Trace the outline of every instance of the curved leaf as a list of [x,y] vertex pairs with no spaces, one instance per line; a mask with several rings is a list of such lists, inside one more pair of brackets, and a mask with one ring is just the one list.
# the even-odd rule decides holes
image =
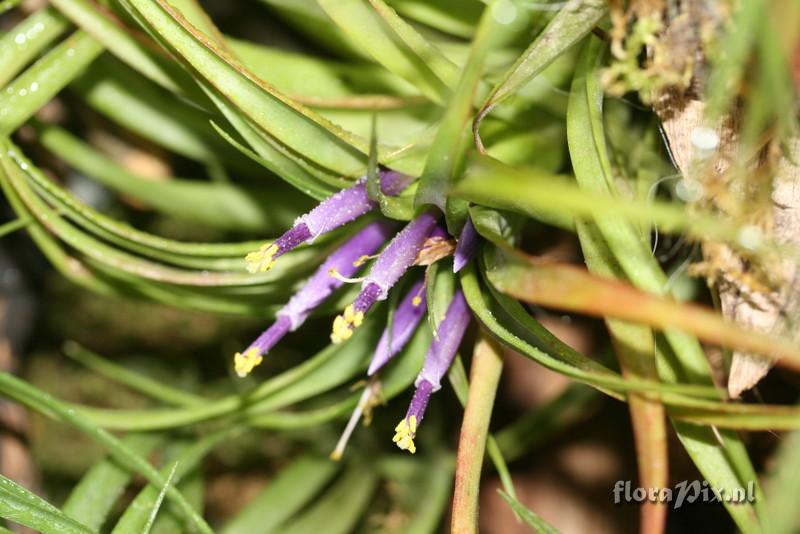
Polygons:
[[4,86],[11,79],[40,52],[46,48],[62,33],[68,28],[68,22],[52,8],[48,6],[31,14],[9,31],[0,36],[0,86]]
[[35,529],[43,534],[92,534],[92,530],[71,518],[52,505],[4,476],[0,475],[0,517],[4,518],[19,524]]
[[174,50],[207,83],[227,99],[263,130],[288,147],[322,166],[347,176],[358,176],[366,166],[367,142],[348,133],[304,107],[297,104],[257,78],[185,20],[181,14],[163,0],[152,2],[141,0],[122,0],[124,4],[137,16],[143,19],[170,49]]

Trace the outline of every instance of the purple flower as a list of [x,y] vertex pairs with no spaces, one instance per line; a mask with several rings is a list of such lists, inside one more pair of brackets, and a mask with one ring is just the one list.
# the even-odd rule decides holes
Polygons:
[[388,324],[381,337],[367,372],[368,376],[372,376],[394,356],[401,351],[410,339],[420,321],[426,313],[427,309],[424,281],[420,279],[412,286],[396,309],[392,319],[391,332]]
[[472,259],[477,249],[479,237],[473,224],[470,218],[468,217],[459,237],[454,254],[453,272],[457,273]]
[[235,370],[240,377],[244,377],[263,361],[263,356],[287,333],[296,329],[305,321],[308,315],[344,283],[343,277],[349,277],[356,273],[364,262],[363,258],[372,254],[388,240],[396,224],[389,221],[377,221],[367,225],[330,255],[305,284],[276,315],[276,321],[265,331],[242,353],[236,353],[234,359]]
[[418,428],[422,421],[431,395],[441,388],[441,380],[451,364],[465,332],[470,320],[470,312],[463,294],[459,288],[450,304],[429,349],[422,369],[415,382],[416,389],[406,415],[395,428],[395,433],[393,440],[400,449],[407,450],[413,454],[416,450],[414,439]]
[[[248,271],[252,273],[268,271],[274,264],[277,258],[307,241],[312,241],[319,236],[352,221],[374,209],[378,204],[368,198],[365,178],[361,178],[354,186],[340,191],[319,204],[308,213],[299,217],[293,227],[272,243],[265,244],[259,250],[249,253],[245,258]],[[406,175],[390,170],[380,170],[381,189],[385,195],[397,195],[408,185],[411,179]]]
[[390,333],[389,325],[384,331],[373,357],[368,370],[369,380],[330,458],[337,461],[342,457],[347,443],[356,427],[358,421],[364,413],[369,413],[372,407],[377,404],[376,400],[380,398],[380,382],[373,375],[381,368],[405,346],[413,334],[417,326],[427,310],[424,281],[420,278],[409,290],[395,312]]
[[407,224],[393,239],[386,248],[378,257],[369,274],[364,278],[361,291],[352,304],[347,306],[342,314],[337,316],[333,324],[331,339],[335,345],[351,338],[354,329],[360,326],[366,313],[375,302],[386,299],[390,289],[416,260],[426,241],[436,226],[436,216],[430,211],[423,213]]

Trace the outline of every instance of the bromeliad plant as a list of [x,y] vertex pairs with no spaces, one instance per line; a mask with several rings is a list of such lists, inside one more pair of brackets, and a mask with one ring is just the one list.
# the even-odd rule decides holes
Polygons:
[[[403,532],[434,532],[452,495],[452,531],[475,532],[483,456],[489,455],[513,512],[539,532],[555,529],[517,500],[507,462],[529,451],[524,430],[538,411],[490,434],[490,421],[505,351],[512,350],[576,382],[583,405],[567,394],[542,410],[582,411],[601,394],[629,403],[641,487],[668,488],[667,445],[670,426],[711,488],[730,491],[758,478],[741,432],[800,428],[796,406],[733,401],[718,378],[753,385],[775,363],[786,372],[800,369],[800,349],[789,333],[797,312],[794,285],[800,226],[784,213],[799,201],[786,192],[798,175],[796,39],[797,8],[763,2],[619,3],[585,0],[541,4],[518,0],[269,0],[230,8],[248,20],[262,17],[283,35],[258,43],[224,34],[195,0],[55,0],[33,13],[13,10],[17,23],[0,37],[0,187],[17,218],[0,227],[0,236],[23,228],[60,275],[88,290],[117,298],[138,298],[186,309],[269,318],[270,327],[233,357],[233,371],[246,381],[225,380],[232,393],[219,397],[189,393],[131,372],[72,343],[64,351],[97,372],[153,398],[160,406],[143,410],[100,408],[63,402],[8,373],[0,374],[0,394],[89,434],[111,454],[87,474],[59,509],[6,478],[0,486],[0,517],[47,533],[100,531],[122,491],[136,472],[149,483],[119,517],[113,532],[148,532],[181,518],[173,531],[213,532],[201,513],[202,493],[189,484],[202,459],[222,444],[268,429],[276,439],[297,440],[295,429],[320,430],[304,443],[315,452],[321,445],[337,463],[315,454],[298,455],[265,490],[220,529],[224,532],[349,532],[363,526],[382,479],[406,489],[390,504],[404,515]],[[200,242],[165,238],[104,213],[65,187],[65,167],[165,216],[252,241]],[[797,492],[797,480],[778,471],[752,503],[724,504],[740,531],[790,532],[797,527],[794,507],[780,498]],[[603,319],[617,362],[582,355],[549,332],[524,303]],[[360,420],[398,396],[411,403],[396,428],[381,438],[416,456],[399,459],[392,448],[366,463],[344,449]],[[445,375],[465,408],[455,462],[440,428],[419,434],[432,394],[445,387]],[[154,181],[99,147],[129,147],[133,138],[181,169],[205,169],[211,181],[170,177]],[[530,243],[556,233],[579,245],[586,268],[532,256]],[[323,350],[272,377],[266,360],[283,361],[294,332],[317,333]],[[700,244],[701,251],[677,266],[654,253],[663,234]],[[663,533],[668,508],[647,502],[641,509],[641,531]],[[705,277],[722,310],[709,308],[687,271]],[[790,472],[800,459],[790,437],[778,464]],[[730,366],[707,357],[711,344],[735,352]],[[331,330],[320,333],[306,321],[313,316],[333,318]],[[146,458],[155,448],[167,452],[159,471]],[[337,445],[324,430],[338,426],[351,414]],[[158,509],[170,502],[170,519]]]

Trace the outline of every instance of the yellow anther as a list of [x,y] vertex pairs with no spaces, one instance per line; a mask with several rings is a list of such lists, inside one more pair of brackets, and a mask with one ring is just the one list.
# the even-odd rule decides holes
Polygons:
[[363,324],[364,314],[362,311],[355,311],[352,305],[348,305],[340,316],[339,314],[334,321],[331,336],[331,340],[334,344],[338,344],[352,337],[354,329],[359,327]]
[[252,346],[243,353],[236,353],[234,357],[234,367],[235,371],[239,377],[245,377],[257,366],[264,360],[258,349]]
[[359,267],[363,265],[368,261],[377,257],[379,257],[376,255],[363,255],[353,262],[353,266],[355,267]]
[[361,311],[356,312],[352,304],[346,307],[344,311],[344,319],[355,328],[359,327],[363,323],[364,313]]
[[274,244],[265,244],[258,250],[250,253],[246,255],[245,260],[247,264],[247,270],[252,274],[259,272],[266,272],[271,269],[275,262],[274,256],[278,251],[278,247]]
[[331,336],[332,343],[337,344],[341,343],[352,337],[353,332],[348,323],[343,316],[339,315],[334,321]]
[[395,434],[392,441],[402,450],[407,450],[413,454],[417,451],[413,439],[415,436],[417,428],[417,423],[416,416],[412,416],[407,419],[405,417],[395,428]]
[[417,307],[422,303],[422,299],[421,296],[417,295],[412,298],[412,306]]

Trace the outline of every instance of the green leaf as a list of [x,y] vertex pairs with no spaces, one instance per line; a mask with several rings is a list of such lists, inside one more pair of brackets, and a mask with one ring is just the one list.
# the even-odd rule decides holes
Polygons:
[[204,398],[175,388],[131,370],[110,360],[105,359],[74,342],[66,342],[63,347],[64,354],[97,373],[161,402],[179,406],[186,406],[197,405],[207,401]]
[[171,490],[175,491],[174,486],[179,484],[182,479],[195,469],[201,460],[216,446],[236,433],[238,429],[229,427],[203,437],[190,444],[186,444],[169,464],[160,470],[159,474],[163,481],[158,485],[152,484],[141,490],[114,527],[111,534],[136,534],[147,532],[154,519],[153,510],[157,511],[163,498],[163,494]]
[[76,31],[70,36],[12,81],[0,95],[0,135],[6,135],[14,131],[26,121],[47,102],[76,77],[103,51],[102,46],[90,36],[80,31]]
[[[413,458],[422,476],[422,480],[418,481],[416,479],[409,482],[409,491],[413,492],[417,497],[409,512],[409,522],[404,525],[404,531],[411,533],[437,533],[442,518],[451,500],[454,465],[453,457],[449,454],[431,455],[430,460],[422,464],[421,458]],[[424,491],[417,490],[424,487]]]
[[800,432],[794,432],[782,437],[782,442],[778,451],[776,461],[772,462],[772,466],[769,470],[769,477],[765,483],[767,517],[769,527],[768,531],[773,534],[790,534],[797,531],[800,526],[800,521],[797,514],[796,503],[793,498],[800,489],[800,484],[797,477],[792,475],[800,470]]
[[277,527],[308,505],[311,500],[328,484],[340,468],[340,464],[325,458],[307,455],[294,460],[286,467],[256,496],[221,530],[221,534],[265,534],[276,531]]
[[150,534],[152,528],[162,504],[167,489],[172,482],[177,464],[173,464],[173,466],[165,481],[165,484],[159,493],[157,498],[152,507],[147,521],[141,530],[142,534]]
[[[734,245],[738,245],[738,229],[718,218],[702,213],[689,215],[681,205],[658,201],[643,203],[611,195],[608,191],[585,189],[576,186],[569,177],[556,175],[539,169],[512,167],[488,156],[475,154],[470,156],[462,180],[457,184],[453,193],[461,198],[492,207],[517,211],[558,227],[572,229],[574,217],[592,217],[601,222],[619,226],[621,220],[646,226],[654,225],[664,232],[685,232],[692,237],[721,239]],[[570,146],[572,162],[577,174],[579,168],[587,160],[591,166],[593,152],[584,152]],[[575,131],[577,135],[589,135],[585,130]],[[640,242],[640,232],[633,235]]]
[[171,151],[210,166],[218,166],[224,163],[234,169],[252,173],[255,167],[220,140],[210,127],[209,120],[219,117],[178,98],[125,66],[114,58],[102,56],[85,74],[74,81],[71,87],[92,107],[119,125]]
[[427,317],[428,323],[432,332],[437,332],[439,324],[443,319],[452,300],[455,288],[455,277],[452,271],[452,267],[448,263],[436,262],[427,267],[425,276],[427,282],[425,287],[428,310]]
[[0,517],[31,528],[43,534],[92,534],[92,530],[69,517],[52,505],[4,476],[0,475]]
[[691,334],[716,345],[752,352],[781,359],[787,367],[800,367],[800,347],[790,339],[747,330],[725,319],[714,310],[695,304],[677,302],[668,297],[656,295],[639,289],[625,282],[603,276],[596,276],[574,265],[515,254],[502,255],[487,274],[490,281],[497,289],[520,300],[558,309],[649,325],[665,331],[668,337],[679,331],[684,333],[679,338]]
[[472,37],[481,15],[483,6],[481,2],[477,0],[392,0],[388,2],[402,15],[415,21],[447,33],[467,39]]
[[[94,465],[84,474],[79,482],[72,490],[62,508],[65,514],[82,523],[92,530],[100,530],[113,506],[122,495],[132,476],[131,471],[122,465],[114,458],[110,456],[103,459]],[[122,438],[122,442],[136,454],[146,457],[164,438],[156,434],[131,434]]]
[[209,90],[208,95],[212,99],[228,121],[251,147],[252,151],[246,148],[218,126],[212,123],[219,134],[231,145],[305,194],[319,200],[329,197],[337,189],[347,187],[348,183],[338,181],[332,176],[312,167],[300,157],[283,147],[273,139],[262,133],[256,128],[239,112]]
[[119,291],[112,285],[96,276],[96,274],[85,268],[85,265],[75,258],[68,255],[64,249],[52,235],[39,225],[11,185],[5,172],[0,169],[0,187],[9,203],[20,218],[31,219],[32,223],[28,226],[27,231],[42,253],[52,264],[61,275],[79,286],[107,295],[118,295]]
[[165,55],[159,54],[139,40],[129,31],[113,19],[108,11],[100,9],[89,0],[54,0],[50,3],[57,8],[64,16],[98,41],[110,52],[154,82],[175,93],[187,93],[196,99],[201,95],[189,76]]
[[[594,192],[616,193],[607,153],[602,120],[602,88],[599,81],[599,70],[605,47],[603,43],[590,40],[584,50],[573,82],[568,111],[568,137],[570,152],[577,180],[581,187]],[[681,441],[700,471],[715,489],[724,488],[729,491],[755,479],[755,474],[742,441],[735,433],[729,431],[715,432],[712,428],[692,425],[684,422],[675,422],[675,427]],[[595,223],[621,268],[634,286],[656,294],[664,294],[666,277],[660,267],[652,256],[644,233],[618,217],[595,217]],[[675,382],[680,378],[696,383],[711,384],[710,367],[696,338],[669,329],[665,334],[670,346],[657,348],[657,365],[659,374],[664,382]],[[735,505],[724,503],[735,522],[745,532],[759,532],[761,528],[756,507],[751,504]]]
[[718,396],[716,390],[704,386],[688,385],[667,385],[639,379],[625,379],[564,345],[551,334],[547,337],[540,332],[533,332],[531,328],[544,329],[534,326],[535,320],[526,313],[517,302],[505,297],[510,303],[503,303],[503,307],[514,305],[518,307],[513,316],[505,309],[494,306],[485,294],[479,282],[475,267],[467,266],[459,273],[462,288],[468,303],[475,315],[488,330],[505,344],[550,369],[600,389],[607,394],[622,398],[610,391],[647,391],[664,395],[668,392],[682,391],[688,394],[709,398]]
[[[144,410],[118,410],[81,407],[81,411],[88,415],[90,419],[107,428],[126,430],[148,430],[179,427],[235,414],[240,417],[259,415],[303,400],[344,383],[366,367],[367,358],[371,355],[380,334],[375,314],[371,314],[348,342],[338,345],[330,345],[311,358],[265,381],[255,388],[240,395],[231,395],[200,405],[175,408]],[[388,376],[385,391],[386,396],[395,394],[413,380],[413,375],[404,369],[401,388]],[[420,348],[428,338],[422,330],[404,352],[408,354],[422,352]]]
[[[192,528],[181,515],[179,510],[171,503],[167,503],[163,511],[158,514],[151,530],[151,534],[183,534]],[[203,470],[197,467],[185,476],[183,480],[176,487],[186,496],[188,501],[198,510],[203,510],[206,490]]]
[[[241,271],[244,267],[243,257],[247,253],[258,248],[264,242],[256,241],[237,243],[199,243],[176,241],[136,230],[127,225],[96,211],[45,177],[41,171],[25,160],[21,159],[17,161],[19,171],[24,165],[24,175],[38,192],[60,212],[91,233],[118,246],[146,256],[162,260],[176,265],[214,270]],[[286,257],[276,269],[280,272],[287,267],[298,268],[292,259],[299,252],[302,256],[310,250],[308,246],[304,251],[296,251]]]
[[281,20],[286,21],[290,27],[297,29],[301,34],[312,42],[320,45],[323,50],[329,51],[341,57],[354,57],[361,61],[369,59],[369,53],[353,46],[347,37],[331,20],[320,6],[316,0],[259,0],[264,4],[270,7],[270,11],[277,14]]
[[19,230],[25,228],[30,225],[33,221],[30,217],[21,217],[5,223],[0,226],[0,238]]
[[312,506],[299,516],[284,523],[280,528],[281,534],[304,534],[312,532],[324,532],[328,534],[344,534],[352,532],[373,497],[378,480],[376,474],[367,465],[359,464],[351,464],[341,476],[316,504]]
[[462,173],[464,158],[469,144],[468,125],[472,117],[474,100],[489,51],[495,44],[496,36],[503,27],[493,15],[491,7],[486,7],[470,49],[470,53],[458,83],[450,99],[441,124],[431,145],[415,199],[415,205],[420,206],[432,203],[446,214],[448,229],[453,236],[460,233],[466,214],[467,204],[461,200],[448,198],[448,194],[454,182]]
[[297,214],[308,210],[310,206],[306,199],[277,188],[239,186],[223,182],[207,182],[177,178],[162,180],[153,180],[133,174],[113,160],[101,154],[88,145],[64,130],[54,126],[44,126],[39,129],[39,138],[43,145],[68,164],[121,194],[134,198],[163,213],[210,226],[228,229],[256,231],[265,234],[277,234],[291,225]]
[[[335,60],[327,57],[310,55],[263,44],[226,37],[226,41],[243,63],[258,76],[294,99],[320,109],[337,108],[336,101],[354,103],[369,96],[396,97],[395,105],[400,105],[405,98],[408,106],[428,101],[420,96],[412,85],[379,66],[370,63]],[[374,100],[365,112],[372,113],[380,101]],[[383,102],[388,107],[392,100]],[[274,65],[281,65],[277,70]]]
[[347,176],[358,176],[366,165],[367,142],[354,136],[286,97],[248,71],[234,59],[216,45],[210,42],[189,23],[172,7],[161,0],[150,2],[143,0],[123,0],[123,4],[136,16],[141,18],[166,46],[184,60],[191,69],[250,119],[254,124],[283,144],[324,167]]
[[[661,403],[651,401],[636,395],[628,395],[628,401],[637,454],[638,479],[640,486],[651,488],[666,488],[669,482],[667,437],[665,409]],[[608,315],[603,316],[623,375],[636,376],[659,381],[655,358],[655,338],[650,328],[639,324],[615,320]],[[580,221],[576,224],[586,266],[591,272],[609,278],[624,279],[624,274],[593,223]],[[640,508],[641,524],[653,529],[664,529],[667,517],[667,506],[644,506]]]
[[[123,465],[140,474],[157,487],[164,487],[165,479],[152,465],[111,434],[93,424],[86,417],[43,392],[8,373],[0,373],[0,393],[50,417],[57,419],[71,425],[102,445]],[[197,514],[181,493],[173,487],[168,487],[167,497],[178,505],[182,513],[191,520],[199,531],[208,534],[214,533],[201,516]]]
[[534,512],[523,505],[517,500],[499,489],[498,491],[500,495],[509,505],[518,517],[521,517],[524,522],[538,533],[545,534],[558,534],[559,531],[552,526]]
[[478,124],[495,106],[522,88],[551,63],[591,31],[607,11],[607,3],[603,0],[569,0],[564,6],[524,52],[508,70],[502,78],[494,87],[482,106],[474,127],[477,131]]
[[451,62],[433,45],[429,43],[412,27],[400,18],[393,9],[380,0],[320,0],[319,4],[326,12],[343,30],[356,46],[370,53],[376,60],[390,71],[414,84],[426,96],[437,102],[445,101],[458,76],[458,67]]
[[161,282],[202,287],[231,284],[238,285],[250,285],[258,283],[258,278],[250,276],[246,273],[214,273],[203,271],[189,271],[175,268],[139,258],[108,245],[80,231],[68,223],[35,194],[21,174],[23,172],[37,172],[18,150],[7,145],[0,162],[14,188],[28,207],[42,224],[73,247],[94,260],[110,267],[135,276]]
[[747,67],[748,59],[759,31],[758,27],[760,22],[764,17],[765,5],[757,0],[740,4],[732,13],[732,17],[724,34],[714,44],[709,51],[708,56],[712,66],[705,91],[707,103],[705,110],[706,116],[712,123],[722,119],[736,93],[736,89],[739,85]]
[[50,6],[38,10],[27,17],[13,28],[0,36],[0,86],[4,86],[10,80],[26,65],[41,52],[45,49],[62,33],[68,28],[68,22]]

